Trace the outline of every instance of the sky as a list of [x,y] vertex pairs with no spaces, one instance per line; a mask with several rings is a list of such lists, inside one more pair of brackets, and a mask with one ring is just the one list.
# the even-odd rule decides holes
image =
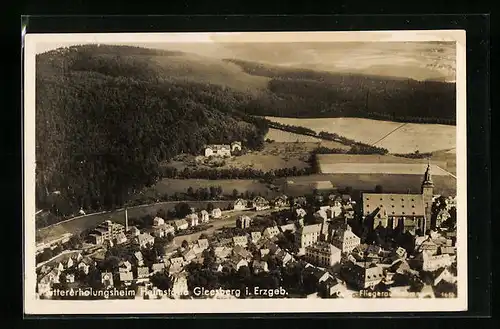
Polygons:
[[[427,80],[455,81],[456,51],[454,42],[442,42],[414,41],[408,42],[394,41],[368,42],[364,41],[350,42],[311,42],[305,38],[297,41],[293,39],[277,42],[256,39],[249,42],[241,42],[236,35],[219,35],[205,36],[201,34],[192,39],[180,38],[170,38],[168,42],[119,42],[111,40],[99,43],[129,45],[168,50],[176,50],[191,53],[216,59],[231,58],[258,62],[281,66],[310,69],[333,72],[346,72]],[[96,43],[95,39],[82,42],[53,42],[37,43],[37,53],[43,52],[63,46],[86,43]]]

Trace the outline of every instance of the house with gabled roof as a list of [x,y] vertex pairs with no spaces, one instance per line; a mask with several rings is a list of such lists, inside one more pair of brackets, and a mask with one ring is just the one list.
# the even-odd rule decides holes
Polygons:
[[231,156],[231,146],[228,144],[210,144],[212,145],[207,145],[206,144],[204,153],[205,157],[215,156],[220,157],[227,157]]
[[258,243],[262,236],[261,232],[257,231],[253,232],[250,233],[251,241],[253,243]]
[[241,215],[237,217],[236,222],[236,227],[243,229],[251,227],[250,226],[252,221],[250,217],[245,215]]
[[136,237],[136,243],[139,244],[140,247],[147,247],[148,245],[152,245],[154,244],[154,240],[155,238],[148,233],[141,233],[140,235]]
[[137,279],[142,280],[148,279],[149,277],[149,268],[147,267],[138,267],[137,270]]
[[151,274],[160,273],[165,271],[165,264],[163,263],[154,263],[156,264],[152,264],[151,273]]
[[211,216],[215,219],[221,218],[222,216],[222,212],[220,208],[214,208],[211,213]]
[[122,260],[119,263],[119,272],[121,273],[130,272],[132,269],[132,265],[127,259],[126,261]]
[[437,286],[439,283],[443,281],[451,283],[456,283],[457,279],[446,267],[440,269],[433,273],[432,277],[433,281],[433,286]]
[[336,247],[340,249],[344,253],[349,253],[361,243],[361,239],[357,235],[353,233],[351,228],[348,224],[344,227],[336,230],[333,235],[331,239],[331,243]]
[[247,260],[246,260],[241,257],[233,255],[227,260],[226,264],[232,269],[236,271],[238,271],[241,267],[249,265]]
[[241,258],[249,260],[252,259],[253,256],[251,252],[247,250],[243,247],[243,246],[237,245],[232,249],[232,254]]
[[266,238],[269,239],[271,239],[275,237],[280,234],[280,230],[279,230],[278,226],[274,226],[272,227],[268,227],[264,230],[262,235]]
[[238,246],[246,247],[248,244],[248,237],[246,236],[234,236],[233,239],[233,243],[235,247]]
[[120,282],[125,283],[123,284],[129,285],[132,283],[133,279],[133,273],[131,272],[120,272],[119,275]]
[[223,259],[228,257],[232,252],[232,248],[225,247],[223,246],[219,246],[221,247],[216,247],[214,250],[215,256],[220,259]]
[[209,221],[209,214],[206,210],[202,210],[201,209],[199,218],[202,223],[210,222]]
[[268,267],[268,263],[265,261],[258,260],[254,260],[252,263],[252,269],[254,274],[258,274],[263,272],[267,272],[269,271]]
[[113,275],[111,272],[102,272],[101,275],[101,283],[103,284],[105,289],[109,288],[114,286]]
[[138,267],[139,266],[143,266],[144,264],[144,262],[143,255],[141,251],[138,251],[134,253],[134,259]]
[[189,226],[189,223],[184,219],[180,219],[178,220],[174,220],[173,224],[174,228],[178,231],[182,230],[186,230]]
[[188,263],[192,261],[192,260],[196,258],[196,254],[193,249],[187,249],[182,252],[182,255],[186,263]]
[[255,210],[259,211],[263,210],[270,209],[270,204],[268,200],[261,196],[256,196],[252,201],[252,205]]
[[287,207],[289,206],[288,197],[285,195],[281,195],[274,199],[273,203],[275,208],[282,208]]
[[302,208],[297,208],[296,210],[295,208],[296,217],[300,219],[300,218],[304,218],[307,214],[307,212]]
[[291,233],[295,233],[297,229],[297,227],[295,223],[291,223],[280,226],[281,233],[282,232],[290,231]]
[[205,250],[209,248],[209,243],[207,239],[198,239],[197,242],[199,248],[203,250]]
[[186,217],[186,221],[188,222],[190,227],[198,226],[199,224],[199,218],[197,214],[195,213],[191,213],[193,214],[188,214]]
[[233,207],[234,210],[244,210],[248,209],[247,205],[247,201],[243,199],[239,198],[241,199],[238,199],[234,202]]

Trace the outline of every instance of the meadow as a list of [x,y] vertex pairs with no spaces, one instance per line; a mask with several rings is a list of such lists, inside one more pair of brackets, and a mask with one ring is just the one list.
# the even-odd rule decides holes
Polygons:
[[[318,133],[324,131],[336,134],[364,143],[381,147],[388,149],[390,153],[412,153],[416,151],[423,153],[454,148],[456,145],[456,126],[435,124],[426,124],[404,123],[387,121],[356,118],[319,118],[305,119],[274,117],[266,116],[267,119],[278,123],[303,127],[311,129]],[[394,131],[388,137],[377,143],[378,141],[391,132]],[[313,138],[315,137],[303,136],[306,138]]]

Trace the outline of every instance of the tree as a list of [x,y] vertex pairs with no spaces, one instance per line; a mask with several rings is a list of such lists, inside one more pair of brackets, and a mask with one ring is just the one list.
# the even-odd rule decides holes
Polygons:
[[83,244],[83,239],[77,234],[73,234],[68,241],[68,247],[72,249],[78,249],[82,248]]
[[168,277],[165,273],[157,272],[151,276],[150,281],[154,286],[161,290],[167,291],[171,289],[172,283],[170,277]]
[[237,189],[233,189],[232,196],[235,200],[237,198],[239,193]]
[[45,248],[42,254],[41,261],[46,261],[50,259],[54,256],[54,254],[51,248],[47,247],[48,248]]
[[180,203],[178,203],[175,207],[175,213],[178,218],[182,218],[187,216],[187,215],[191,213],[191,208],[188,203],[182,202]]
[[156,216],[164,219],[167,218],[166,214],[165,209],[162,208],[158,210],[156,214]]
[[189,196],[193,196],[194,194],[194,190],[191,186],[189,187],[188,187],[187,191],[187,195]]
[[409,286],[408,291],[411,292],[421,292],[424,286],[424,284],[421,279],[414,275],[411,275],[409,279]]
[[169,242],[167,237],[157,237],[159,238],[155,238],[153,246],[153,248],[158,256],[164,256],[165,254],[165,249],[167,245]]
[[203,256],[203,266],[206,268],[211,268],[211,266],[215,263],[216,259],[215,251],[211,248],[204,250],[202,254]]
[[174,235],[170,232],[169,232],[166,237],[167,237],[167,240],[169,243],[173,241],[174,237]]
[[185,249],[189,247],[189,244],[187,240],[183,240],[181,244],[181,247]]
[[214,207],[213,203],[208,203],[206,209],[209,213],[210,212],[213,211]]

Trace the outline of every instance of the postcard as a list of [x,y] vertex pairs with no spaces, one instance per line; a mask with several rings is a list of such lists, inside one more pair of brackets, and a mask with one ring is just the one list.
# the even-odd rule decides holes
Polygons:
[[293,313],[467,311],[467,219],[465,30],[412,31],[188,33],[26,34],[24,40],[24,296],[25,314],[116,314]]

